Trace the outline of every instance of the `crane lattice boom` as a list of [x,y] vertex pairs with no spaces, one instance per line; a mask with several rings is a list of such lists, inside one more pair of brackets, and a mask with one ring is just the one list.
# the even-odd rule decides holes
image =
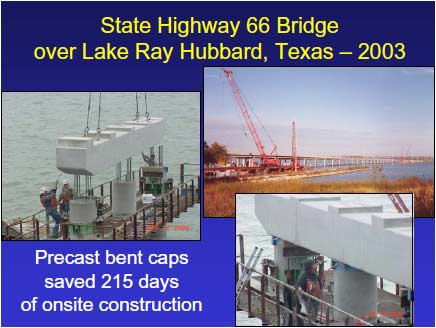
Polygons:
[[264,150],[264,146],[258,134],[255,126],[248,112],[247,106],[235,81],[233,78],[233,72],[229,70],[223,68],[223,72],[224,72],[228,80],[233,92],[234,96],[239,107],[241,111],[245,121],[249,129],[251,135],[262,159],[263,165],[275,165],[279,166],[280,164],[277,156],[272,157],[274,153],[276,155],[277,146],[273,143],[273,149],[269,155],[266,154]]

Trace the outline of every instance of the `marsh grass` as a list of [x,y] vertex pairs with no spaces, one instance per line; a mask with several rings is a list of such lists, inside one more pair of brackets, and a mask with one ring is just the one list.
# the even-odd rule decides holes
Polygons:
[[209,180],[205,182],[204,189],[204,217],[235,217],[235,194],[238,193],[414,193],[415,217],[430,217],[434,218],[434,180],[428,180],[415,177],[410,177],[392,180],[384,178],[373,178],[368,180],[328,182],[312,182],[303,180],[271,181],[261,181],[245,182],[235,181],[235,179],[225,180]]

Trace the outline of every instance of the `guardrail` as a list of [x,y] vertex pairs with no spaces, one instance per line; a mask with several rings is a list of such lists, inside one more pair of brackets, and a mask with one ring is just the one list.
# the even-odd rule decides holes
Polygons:
[[[337,307],[323,300],[305,292],[297,289],[293,286],[283,282],[278,279],[253,269],[250,279],[245,289],[246,293],[246,304],[238,303],[236,308],[247,311],[249,317],[257,316],[262,322],[263,326],[271,325],[276,326],[300,326],[304,325],[315,326],[326,326],[335,325],[350,326],[354,325],[365,326],[373,326],[373,324],[344,311]],[[317,302],[325,308],[325,313],[320,309],[314,322],[309,316],[302,314],[299,309],[299,304],[306,302],[301,300],[302,297]],[[239,239],[240,251],[240,261],[236,261],[236,281],[239,280],[239,274],[246,267],[245,262],[243,235],[236,235]],[[292,294],[292,308],[286,307],[279,296],[286,290]],[[254,303],[253,297],[257,297],[260,305],[260,313],[255,313],[253,307]],[[342,314],[346,319],[342,321],[335,321],[334,316],[335,311]],[[251,280],[260,280],[260,290],[252,286]],[[268,285],[274,286],[274,295],[269,295],[267,292]],[[245,310],[242,306],[246,306]]]
[[[119,219],[109,224],[103,223],[95,223],[95,227],[100,239],[144,239],[152,232],[164,226],[167,222],[171,222],[183,212],[196,203],[200,203],[200,175],[179,184],[163,195],[157,196],[153,203],[141,207],[131,216]],[[6,225],[4,239],[9,240],[33,240],[50,239],[50,226],[53,222],[44,209],[26,217]],[[114,179],[103,183],[78,196],[92,196],[97,194],[104,199],[109,199],[109,205],[112,206],[112,183],[118,179]],[[67,221],[59,224],[63,240],[69,240],[69,235],[68,228],[72,223]],[[30,231],[24,231],[24,228],[30,226]],[[120,178],[128,178],[126,174]],[[135,179],[135,172],[133,172],[133,179]],[[16,234],[12,234],[12,230],[15,230]]]

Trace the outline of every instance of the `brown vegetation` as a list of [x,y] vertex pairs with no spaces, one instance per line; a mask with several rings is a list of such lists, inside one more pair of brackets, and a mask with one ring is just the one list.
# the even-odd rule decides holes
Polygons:
[[235,194],[238,193],[414,193],[415,217],[430,217],[434,218],[435,213],[434,208],[434,180],[427,180],[415,177],[392,180],[383,178],[358,181],[318,182],[305,181],[304,179],[283,181],[263,181],[247,182],[233,181],[211,180],[205,182],[204,191],[204,213],[205,217],[235,217]]

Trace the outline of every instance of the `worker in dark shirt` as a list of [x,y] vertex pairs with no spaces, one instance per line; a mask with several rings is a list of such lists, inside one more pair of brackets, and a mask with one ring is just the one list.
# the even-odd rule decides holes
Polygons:
[[61,223],[62,219],[62,218],[57,209],[57,204],[58,206],[56,195],[56,189],[52,189],[49,193],[47,187],[42,187],[40,193],[40,201],[41,205],[45,208],[47,217],[51,216],[55,222],[55,224],[53,228],[53,236],[51,236],[55,238],[58,236],[59,230],[59,224]]
[[[293,313],[287,312],[290,315],[285,315],[284,326],[294,326],[294,316],[297,313],[300,313],[301,305],[299,302],[294,290],[289,287],[285,286],[283,290],[284,304],[286,308],[292,311],[296,311],[296,313],[292,312]],[[288,270],[286,273],[286,282],[289,286],[293,284],[292,274],[292,270]],[[297,326],[302,326],[303,324],[302,319],[297,317]]]
[[[303,290],[306,293],[319,299],[321,298],[321,293],[322,287],[320,278],[317,273],[317,264],[314,260],[310,260],[305,263],[304,267],[304,271],[300,277],[297,283],[297,287],[299,291]],[[308,319],[314,324],[316,319],[319,309],[319,301],[306,296],[302,298],[305,304]]]

